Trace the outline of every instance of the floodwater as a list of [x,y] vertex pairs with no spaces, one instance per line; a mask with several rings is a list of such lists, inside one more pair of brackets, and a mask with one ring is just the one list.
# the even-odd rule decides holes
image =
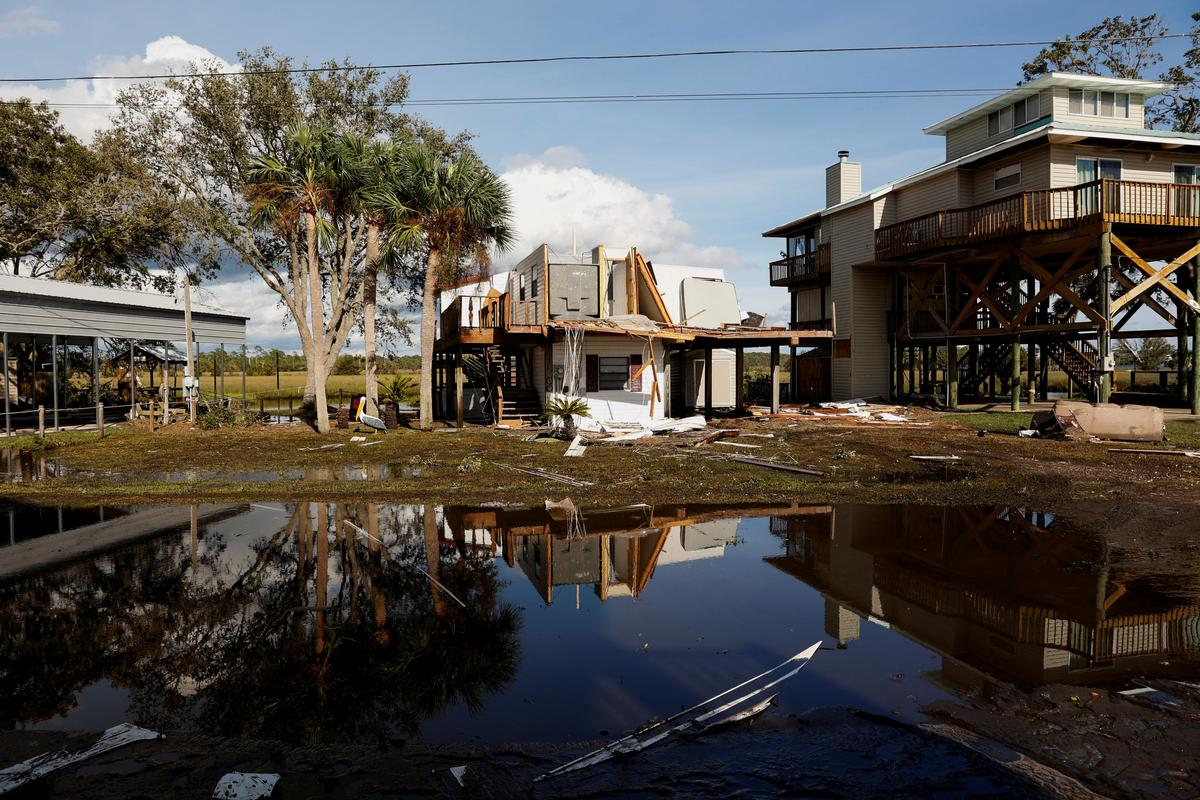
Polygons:
[[[996,680],[1031,686],[1049,682],[1118,683],[1138,674],[1194,678],[1200,635],[1196,598],[1167,577],[1123,573],[1103,543],[1050,516],[1018,508],[867,506],[532,508],[294,503],[116,509],[0,507],[0,667],[1,728],[98,731],[124,720],[152,728],[279,739],[299,743],[413,739],[429,743],[569,742],[609,737],[710,696],[820,640],[825,645],[804,671],[781,686],[776,712],[799,714],[816,707],[846,706],[906,721],[920,720],[923,703],[987,689]],[[109,542],[102,552],[61,551],[63,540]]]

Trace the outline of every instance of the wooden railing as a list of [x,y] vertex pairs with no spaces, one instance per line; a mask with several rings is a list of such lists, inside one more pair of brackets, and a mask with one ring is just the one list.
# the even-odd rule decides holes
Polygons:
[[823,276],[828,277],[831,271],[830,243],[819,244],[816,252],[797,256],[787,257],[770,263],[770,285],[775,286],[785,286]]
[[456,298],[441,314],[441,334],[442,338],[455,336],[464,328],[498,328],[503,326],[506,295],[497,296],[475,295],[463,295]]
[[1192,227],[1200,226],[1200,185],[1127,181],[1103,179],[1068,187],[1029,191],[971,207],[938,211],[878,229],[875,236],[876,257],[880,259],[898,258],[940,248],[967,245],[1029,232],[1057,230],[1092,221]]

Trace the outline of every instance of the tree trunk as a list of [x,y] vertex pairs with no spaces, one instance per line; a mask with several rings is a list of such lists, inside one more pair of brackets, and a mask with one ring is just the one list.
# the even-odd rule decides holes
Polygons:
[[422,430],[432,429],[434,404],[433,391],[433,365],[436,317],[435,303],[438,273],[440,269],[441,253],[436,249],[431,249],[428,258],[422,301],[422,309],[420,339],[421,365],[420,380],[420,410],[419,423]]
[[324,346],[325,332],[320,271],[317,256],[317,224],[315,212],[306,213],[307,234],[308,275],[310,298],[312,353],[309,373],[314,379],[313,394],[317,431],[322,434],[328,433],[330,429],[326,388],[326,376]]
[[379,245],[379,226],[372,222],[368,227],[366,237],[366,264],[364,273],[363,292],[364,349],[366,409],[367,413],[378,416],[379,392],[376,356],[376,312]]

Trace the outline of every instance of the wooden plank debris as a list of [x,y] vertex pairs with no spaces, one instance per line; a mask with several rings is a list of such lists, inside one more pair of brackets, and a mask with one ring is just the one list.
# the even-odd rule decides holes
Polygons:
[[922,455],[910,454],[909,458],[917,461],[940,462],[956,462],[962,460],[960,456],[954,455]]
[[825,472],[818,470],[806,468],[765,459],[754,458],[746,456],[728,455],[724,459],[778,470],[822,477],[825,476]]
[[1107,452],[1114,453],[1148,455],[1158,455],[1182,457],[1200,458],[1200,451],[1157,449],[1135,448],[1109,448]]
[[564,451],[564,456],[569,457],[582,457],[585,451],[585,447],[582,435],[576,435],[565,452]]
[[590,481],[586,481],[555,473],[540,468],[520,466],[495,462],[491,462],[497,466],[537,477],[564,483],[574,486],[581,487],[593,485]]
[[742,448],[752,448],[757,449],[763,447],[760,445],[747,443],[724,441],[716,441],[715,444]]

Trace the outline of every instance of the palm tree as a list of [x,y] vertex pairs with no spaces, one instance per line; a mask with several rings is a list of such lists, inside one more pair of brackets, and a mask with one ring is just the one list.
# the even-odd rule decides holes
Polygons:
[[336,210],[345,181],[337,169],[343,160],[337,157],[334,139],[329,129],[300,123],[289,127],[284,160],[263,154],[253,157],[247,175],[247,197],[251,203],[251,217],[256,225],[273,225],[285,231],[299,220],[303,221],[306,272],[309,294],[308,303],[311,320],[307,332],[302,320],[297,320],[300,335],[311,339],[307,348],[318,432],[325,433],[330,430],[325,377],[328,371],[323,346],[326,332],[320,263],[320,240],[327,240],[334,235],[328,215]]
[[422,294],[420,398],[420,427],[426,431],[432,427],[433,395],[432,377],[436,295],[438,290],[462,274],[467,264],[472,263],[482,271],[490,265],[490,250],[505,250],[513,240],[509,192],[503,181],[472,153],[450,157],[430,145],[418,143],[401,152],[399,177],[401,192],[393,192],[397,208],[406,207],[403,224],[395,225],[389,232],[389,249],[419,247],[425,256]]

